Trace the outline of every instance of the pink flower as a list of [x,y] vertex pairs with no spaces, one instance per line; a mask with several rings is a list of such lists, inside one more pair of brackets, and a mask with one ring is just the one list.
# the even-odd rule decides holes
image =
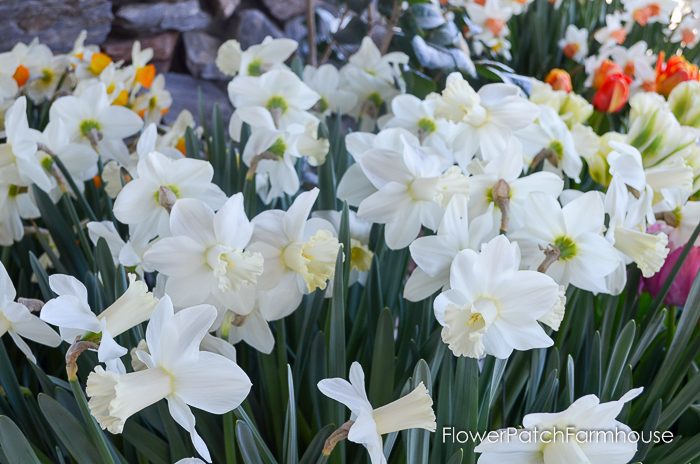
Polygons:
[[[665,298],[665,303],[671,305],[683,306],[686,302],[689,293],[694,280],[700,270],[700,247],[695,246],[691,249],[671,285],[668,293]],[[641,289],[649,292],[652,296],[656,296],[661,290],[664,283],[668,277],[682,252],[684,247],[679,247],[669,253],[664,264],[658,273],[649,278],[643,278]]]

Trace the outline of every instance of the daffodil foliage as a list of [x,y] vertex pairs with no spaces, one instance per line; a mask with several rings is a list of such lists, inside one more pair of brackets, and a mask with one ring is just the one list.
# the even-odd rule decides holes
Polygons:
[[[80,37],[70,53],[56,54],[35,40],[0,55],[0,386],[0,463],[338,463],[622,464],[632,462],[683,464],[699,460],[700,258],[700,164],[697,67],[672,51],[673,43],[692,50],[697,7],[672,1],[514,1],[386,2],[348,2],[341,19],[330,22],[331,36],[309,34],[309,44],[270,38],[245,49],[234,39],[222,44],[215,63],[229,79],[230,120],[215,106],[211,115],[180,113],[169,127],[162,122],[173,100],[150,60],[153,52],[135,43],[130,64],[116,62]],[[378,44],[365,34],[369,22],[382,20],[385,34]],[[651,30],[667,31],[657,43],[637,42]],[[362,32],[353,45],[348,29]],[[522,31],[531,19],[543,26]]]

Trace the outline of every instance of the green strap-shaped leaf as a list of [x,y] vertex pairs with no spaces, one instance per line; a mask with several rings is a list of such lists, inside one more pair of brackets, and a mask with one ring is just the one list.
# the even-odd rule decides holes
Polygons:
[[251,429],[246,422],[239,420],[236,424],[236,436],[243,459],[248,464],[263,464],[263,461],[260,455],[260,452],[256,445],[256,441],[253,436]]
[[0,416],[0,447],[10,463],[33,464],[42,464],[34,452],[30,444],[15,423],[8,416]]
[[90,442],[87,438],[87,431],[72,414],[57,401],[46,394],[40,393],[38,397],[38,403],[40,409],[53,431],[71,455],[79,464],[90,463],[99,463],[100,459],[98,451]]

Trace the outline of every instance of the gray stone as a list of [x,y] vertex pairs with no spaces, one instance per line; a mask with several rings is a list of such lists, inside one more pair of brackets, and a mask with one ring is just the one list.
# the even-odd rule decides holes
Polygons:
[[237,12],[234,18],[233,34],[231,38],[235,38],[240,42],[243,49],[245,49],[252,45],[260,43],[266,36],[270,36],[274,38],[284,37],[284,33],[261,11],[254,9],[249,9]]
[[291,19],[284,24],[284,32],[286,36],[300,43],[306,40],[307,32],[306,17],[302,15],[303,16],[298,16]]
[[102,49],[115,61],[123,60],[127,63],[131,61],[131,55],[133,44],[138,39],[143,49],[148,48],[153,48],[153,57],[152,62],[160,72],[167,72],[169,68],[179,36],[179,32],[165,32],[156,35],[134,39],[130,39],[108,38],[102,45]]
[[285,21],[306,11],[306,6],[307,0],[262,0],[262,2],[268,9],[273,17],[281,21]]
[[191,74],[197,77],[210,80],[228,80],[227,76],[220,72],[215,63],[216,56],[218,49],[221,44],[221,40],[206,33],[197,31],[183,32],[183,38],[186,54],[186,65]]
[[181,31],[181,32],[206,28],[211,22],[211,16],[202,10],[197,0],[187,0],[174,3],[165,2],[130,4],[123,6],[116,11],[114,24],[115,28],[122,32],[142,35],[156,33],[169,30]]
[[36,37],[51,48],[55,52],[63,52],[70,51],[76,38],[83,29],[88,33],[87,43],[94,44],[99,44],[103,42],[110,31],[112,19],[112,5],[110,0],[0,0],[0,51],[9,50],[18,42],[29,42]]
[[225,127],[227,127],[233,109],[224,86],[217,85],[212,82],[199,79],[186,74],[172,73],[165,73],[166,89],[172,94],[173,104],[164,118],[165,124],[172,124],[183,109],[189,110],[198,121],[199,117],[199,94],[201,90],[203,108],[204,122],[209,123],[211,119],[211,114],[216,103],[221,110]]
[[204,5],[213,12],[216,17],[224,19],[229,18],[240,4],[240,0],[203,0]]

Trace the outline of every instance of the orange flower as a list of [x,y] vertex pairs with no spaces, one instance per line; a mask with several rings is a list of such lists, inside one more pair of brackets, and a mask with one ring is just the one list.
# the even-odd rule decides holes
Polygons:
[[664,62],[665,56],[665,52],[660,52],[657,60],[656,69],[656,91],[661,94],[667,97],[676,85],[682,82],[693,80],[699,80],[699,74],[697,66],[689,62],[682,56],[676,55],[669,57],[668,61]]
[[112,59],[106,54],[99,52],[97,52],[92,54],[88,68],[91,73],[95,75],[100,75],[105,68],[111,63],[112,63]]
[[580,44],[573,42],[572,42],[565,45],[562,50],[564,55],[568,58],[571,59],[576,55],[580,48]]
[[595,72],[593,80],[593,89],[599,89],[603,85],[609,75],[616,74],[622,74],[623,72],[622,68],[619,65],[608,59],[603,60],[603,61]]
[[682,42],[686,44],[690,44],[694,42],[697,36],[697,32],[694,29],[690,28],[683,28],[681,32],[681,36]]
[[495,36],[500,36],[501,33],[505,25],[505,21],[500,19],[488,18],[485,22],[485,27]]
[[620,111],[625,105],[629,98],[631,78],[623,73],[620,72],[607,75],[603,83],[594,96],[592,103],[595,109],[601,112],[612,113]]
[[186,141],[184,137],[180,137],[177,141],[175,148],[182,153],[182,154],[186,156],[187,152],[186,151]]
[[28,68],[20,64],[16,69],[13,75],[13,77],[19,87],[22,87],[28,80],[30,76],[30,73]]
[[643,7],[635,10],[634,9],[632,16],[637,23],[642,26],[646,26],[651,18],[657,16],[661,13],[661,7],[656,3],[651,3]]
[[623,44],[625,42],[627,35],[627,31],[623,28],[610,32],[610,37],[619,45]]
[[146,88],[150,88],[154,79],[156,73],[156,69],[153,64],[149,64],[145,66],[137,69],[135,77],[136,81]]
[[117,96],[112,102],[113,105],[122,106],[126,106],[128,103],[129,98],[129,94],[127,90],[123,89],[122,89]]
[[544,81],[548,84],[555,90],[559,90],[564,91],[568,93],[572,91],[572,85],[571,78],[568,72],[562,69],[554,68],[546,76]]

